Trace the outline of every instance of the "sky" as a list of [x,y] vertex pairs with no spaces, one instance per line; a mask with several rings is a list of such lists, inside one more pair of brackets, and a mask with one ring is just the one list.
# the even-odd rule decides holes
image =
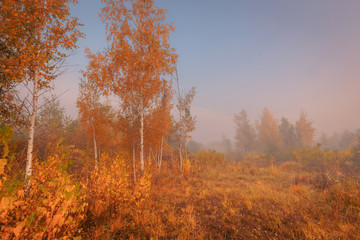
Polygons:
[[[304,0],[300,1],[278,0],[154,0],[158,7],[167,9],[167,21],[173,23],[177,29],[171,35],[171,44],[179,55],[178,66],[181,90],[186,91],[195,85],[197,93],[191,108],[197,120],[196,129],[192,134],[193,140],[208,144],[215,141],[220,141],[223,135],[232,140],[234,138],[235,126],[233,122],[234,115],[245,108],[252,123],[259,119],[263,109],[267,107],[278,119],[285,117],[294,123],[302,111],[306,112],[316,130],[317,137],[324,133],[341,132],[345,130],[351,131],[360,128],[360,1],[356,0],[341,1],[337,0]],[[79,49],[68,59],[66,72],[55,81],[56,94],[64,93],[61,97],[61,102],[69,114],[76,118],[76,101],[81,74],[78,71],[86,69],[87,62],[83,49],[88,48],[93,52],[100,51],[107,46],[105,26],[98,17],[102,4],[100,0],[79,0],[79,4],[72,8],[72,14],[84,25],[80,28],[87,36],[79,41]]]

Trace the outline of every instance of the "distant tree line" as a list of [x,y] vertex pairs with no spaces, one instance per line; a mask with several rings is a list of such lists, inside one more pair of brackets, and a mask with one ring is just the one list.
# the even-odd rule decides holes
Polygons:
[[329,136],[325,134],[322,134],[319,141],[320,144],[323,149],[328,149],[332,150],[336,149],[339,150],[343,150],[357,145],[360,138],[360,129],[355,130],[351,132],[351,131],[346,130],[341,133],[336,132]]
[[[280,158],[282,154],[287,153],[294,149],[309,148],[314,147],[315,143],[315,130],[313,126],[313,122],[309,119],[306,113],[302,111],[294,124],[284,117],[283,116],[279,122],[270,111],[265,107],[259,120],[254,123],[251,123],[248,117],[246,110],[242,110],[239,114],[235,114],[234,120],[235,126],[235,152],[239,155],[247,153],[267,153]],[[341,134],[335,133],[329,137],[323,134],[316,144],[323,149],[336,150],[342,150],[356,147],[360,138],[360,130],[358,130],[353,132],[345,131]]]
[[259,120],[252,124],[248,118],[247,112],[243,109],[239,114],[235,114],[234,121],[236,126],[235,143],[236,152],[258,152],[275,153],[280,151],[289,150],[293,148],[311,147],[314,143],[314,138],[315,130],[312,125],[312,123],[308,118],[305,112],[301,112],[299,118],[294,124],[284,117],[282,117],[280,123],[268,109],[265,107]]

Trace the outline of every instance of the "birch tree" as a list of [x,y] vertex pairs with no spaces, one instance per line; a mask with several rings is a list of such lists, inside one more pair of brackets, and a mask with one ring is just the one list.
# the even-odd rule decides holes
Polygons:
[[123,111],[130,108],[132,114],[134,114],[133,120],[137,122],[139,134],[139,149],[140,171],[143,175],[145,168],[144,142],[145,124],[145,117],[150,114],[155,105],[156,99],[161,98],[162,92],[165,86],[169,84],[164,77],[172,75],[177,57],[175,53],[175,49],[171,48],[168,41],[170,32],[174,30],[174,26],[165,22],[165,16],[166,10],[158,8],[154,4],[154,0],[103,0],[106,6],[102,9],[101,18],[106,25],[107,35],[109,46],[102,52],[93,54],[87,49],[87,56],[90,60],[86,75],[89,79],[93,79],[104,92],[108,94],[112,93],[120,98]]
[[76,42],[82,35],[77,28],[79,25],[77,19],[70,16],[70,5],[78,2],[75,0],[7,0],[1,2],[0,7],[0,14],[1,28],[0,41],[15,55],[7,60],[1,59],[5,62],[2,66],[10,79],[9,81],[32,83],[27,87],[31,87],[32,105],[30,112],[29,131],[26,166],[26,178],[29,179],[32,174],[32,160],[35,122],[38,106],[39,90],[45,88],[49,87],[49,83],[55,78],[54,72],[58,65],[56,64],[62,61],[66,55],[64,51],[76,48]]
[[178,92],[176,108],[177,108],[179,115],[179,119],[176,123],[176,128],[178,137],[179,151],[179,155],[180,173],[183,169],[183,155],[186,154],[186,148],[187,142],[190,138],[189,133],[195,129],[196,117],[191,115],[191,104],[195,96],[196,92],[195,87],[192,87],[190,91],[183,95],[180,91],[178,72],[176,71],[177,88]]
[[92,83],[91,81],[87,81],[84,79],[82,79],[79,88],[79,95],[76,103],[79,111],[80,122],[86,130],[89,136],[91,136],[93,144],[95,164],[97,167],[98,163],[98,144],[97,137],[101,131],[103,127],[102,125],[105,119],[104,120],[103,116],[100,111],[101,106],[100,99],[100,93]]
[[170,111],[172,106],[170,103],[171,98],[171,94],[170,89],[165,89],[163,95],[158,103],[156,104],[157,106],[147,120],[148,130],[146,135],[151,148],[153,148],[154,153],[153,156],[154,157],[158,168],[158,172],[160,172],[162,165],[163,151],[167,144],[167,140],[172,127],[171,122],[171,118]]

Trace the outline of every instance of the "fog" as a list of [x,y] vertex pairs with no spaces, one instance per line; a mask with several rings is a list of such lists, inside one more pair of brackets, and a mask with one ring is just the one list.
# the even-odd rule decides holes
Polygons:
[[[233,122],[234,114],[239,113],[242,109],[246,110],[252,123],[258,120],[264,107],[268,108],[279,121],[283,116],[295,123],[301,111],[305,111],[312,122],[318,139],[324,133],[330,135],[334,132],[352,131],[360,127],[359,89],[360,63],[360,2],[356,1],[341,2],[324,0],[315,2],[310,0],[293,2],[277,0],[269,2],[265,1],[182,1],[176,2],[163,0],[158,2],[158,6],[168,9],[167,19],[176,26],[176,32],[171,35],[171,43],[176,49],[179,56],[178,65],[181,89],[185,91],[195,85],[197,92],[191,111],[197,118],[196,128],[192,135],[194,140],[207,144],[221,140],[223,134],[233,141],[235,126]],[[83,52],[87,46],[93,51],[98,51],[106,46],[105,28],[97,16],[101,4],[97,1],[81,1],[72,11],[85,26],[81,28],[87,37],[80,41],[78,52],[69,58],[66,71],[55,83],[57,95],[69,89],[60,99],[71,116],[76,117],[77,111],[75,106],[81,69],[85,69],[87,62]]]

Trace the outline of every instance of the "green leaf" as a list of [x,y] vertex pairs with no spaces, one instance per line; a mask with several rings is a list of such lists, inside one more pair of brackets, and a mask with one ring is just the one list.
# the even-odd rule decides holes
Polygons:
[[74,191],[69,191],[71,192],[65,192],[65,197],[66,201],[69,201],[74,195]]

